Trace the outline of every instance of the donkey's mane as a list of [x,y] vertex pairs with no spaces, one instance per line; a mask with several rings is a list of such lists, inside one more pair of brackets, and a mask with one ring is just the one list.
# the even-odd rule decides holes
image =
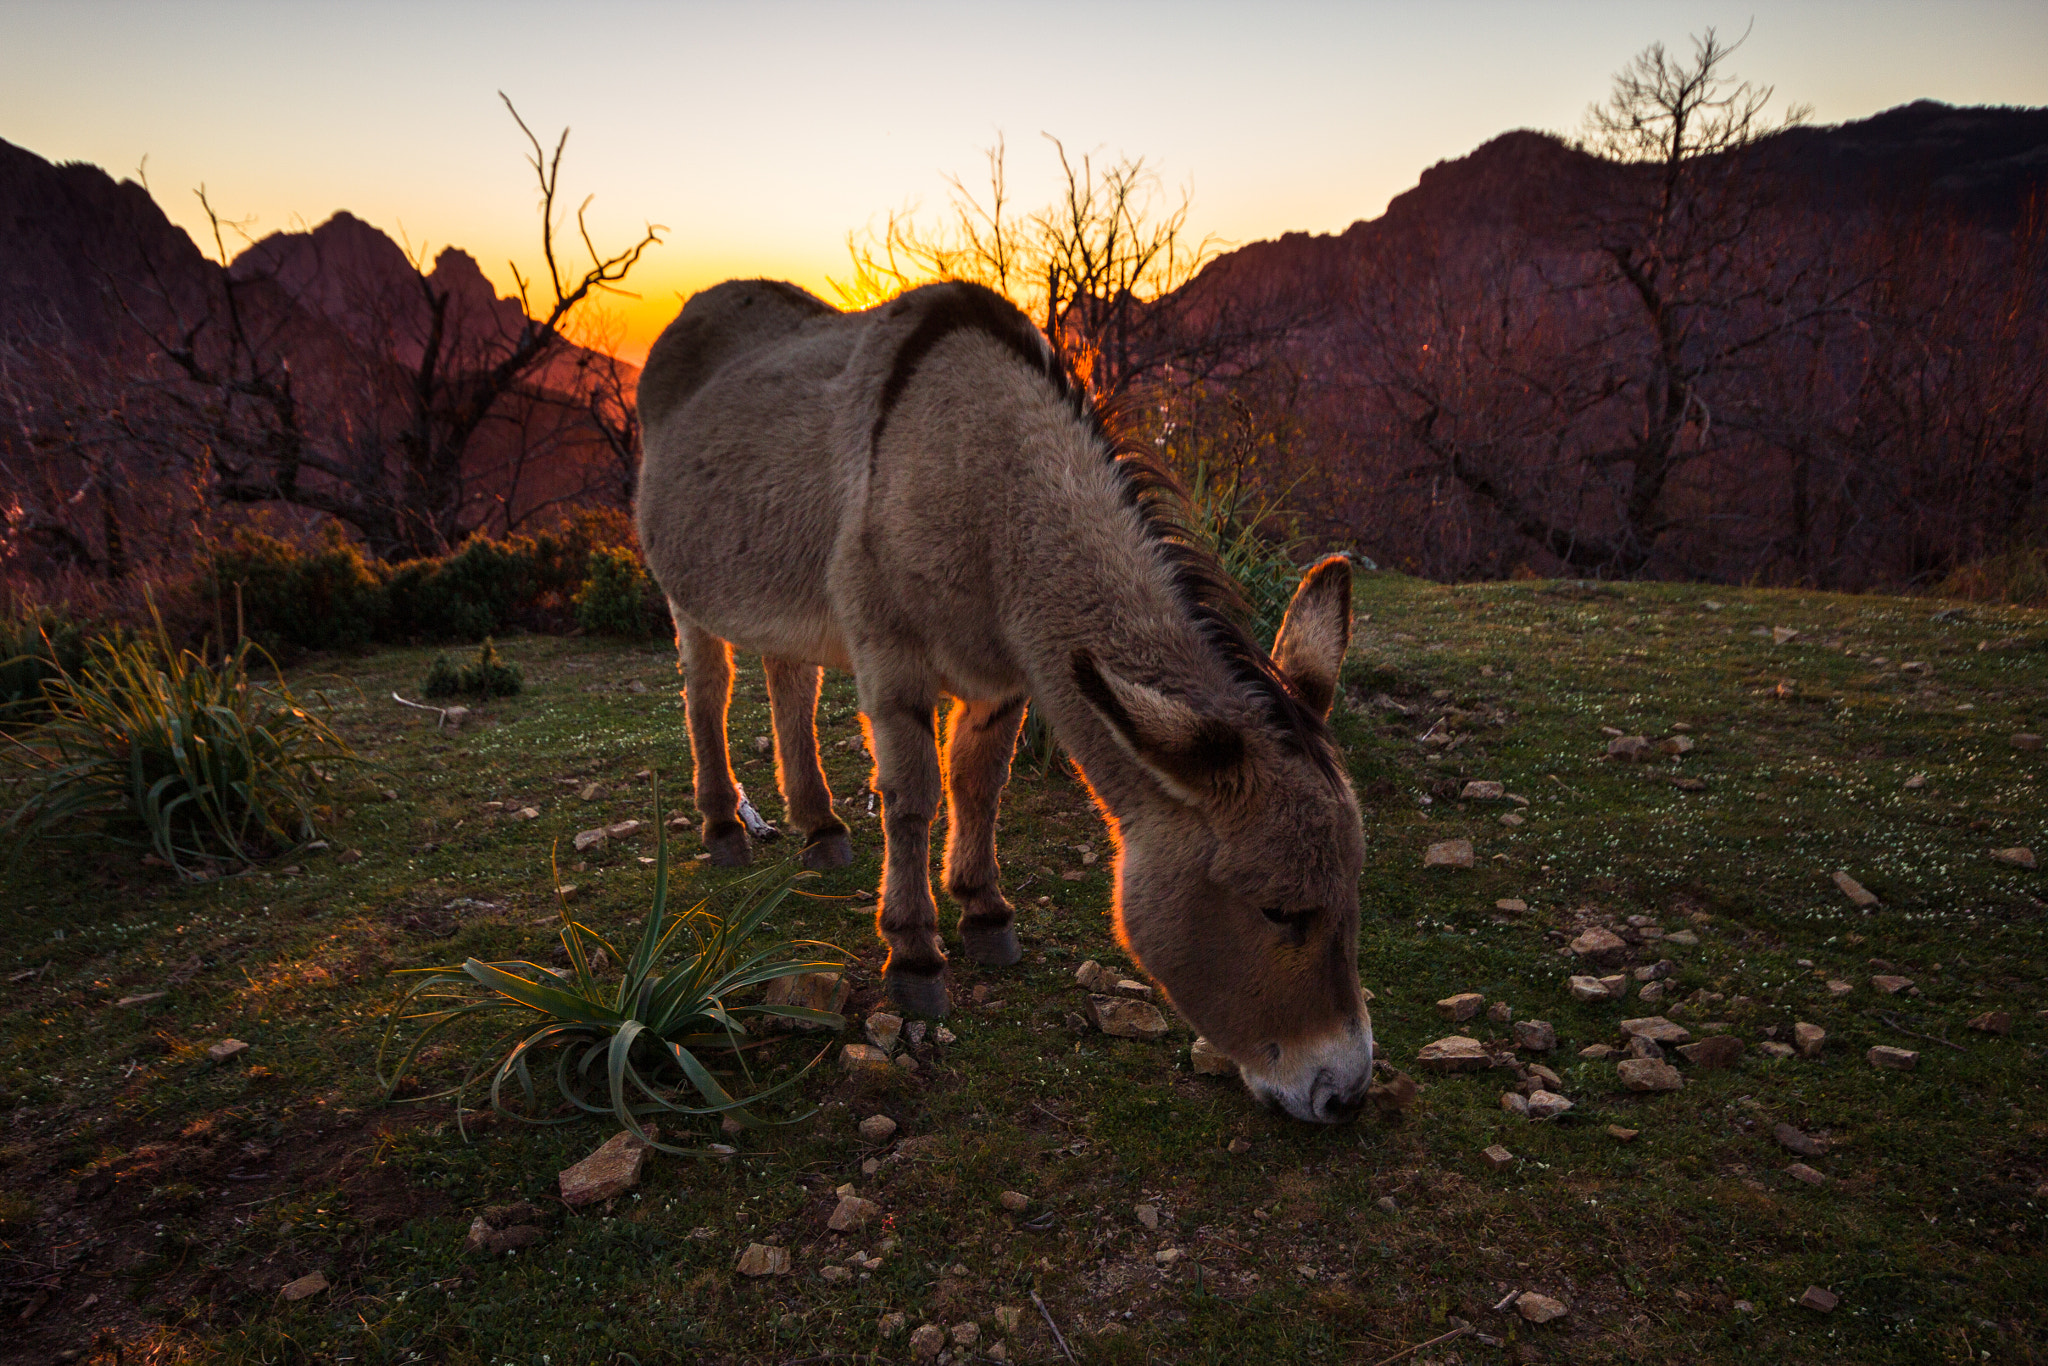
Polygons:
[[1191,528],[1189,498],[1170,471],[1134,440],[1114,434],[1121,425],[1113,411],[1093,397],[1037,326],[1013,304],[985,286],[956,280],[932,291],[936,297],[897,352],[882,389],[870,445],[871,470],[882,432],[920,362],[945,338],[958,331],[977,331],[997,342],[1046,383],[1096,441],[1118,479],[1124,501],[1137,512],[1146,535],[1166,560],[1173,591],[1198,635],[1209,644],[1234,681],[1253,695],[1269,721],[1295,750],[1333,780],[1338,770],[1335,748],[1322,715],[1308,705],[1242,625],[1250,611],[1240,588]]

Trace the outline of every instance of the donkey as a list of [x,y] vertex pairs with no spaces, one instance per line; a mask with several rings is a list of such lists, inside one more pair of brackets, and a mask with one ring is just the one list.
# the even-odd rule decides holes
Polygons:
[[[1077,763],[1111,836],[1117,938],[1179,1013],[1237,1062],[1253,1095],[1302,1119],[1334,1123],[1357,1113],[1371,1075],[1374,1039],[1355,967],[1362,819],[1326,724],[1350,632],[1348,564],[1332,556],[1303,577],[1270,657],[1236,625],[1228,576],[1186,533],[1177,492],[1156,465],[1111,440],[1102,416],[1030,320],[992,291],[959,281],[923,287],[871,310],[846,314],[788,283],[746,279],[695,294],[653,346],[637,391],[646,448],[636,508],[641,547],[676,621],[704,842],[716,864],[749,860],[725,738],[734,646],[763,655],[772,708],[778,782],[809,868],[846,867],[852,849],[818,761],[814,720],[823,666],[852,671],[882,803],[884,867],[877,919],[889,998],[912,1012],[943,1017],[949,1002],[929,869],[931,828],[942,797],[948,811],[943,886],[960,908],[959,940],[972,961],[999,967],[1019,960],[1012,908],[999,887],[995,820],[1028,701]],[[942,743],[934,716],[951,699]]]

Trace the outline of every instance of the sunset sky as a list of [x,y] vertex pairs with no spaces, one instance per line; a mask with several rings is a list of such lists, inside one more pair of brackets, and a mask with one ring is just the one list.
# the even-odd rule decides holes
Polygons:
[[509,293],[508,260],[536,265],[535,201],[520,137],[495,95],[502,88],[543,137],[572,126],[565,180],[574,200],[594,193],[591,219],[599,245],[624,245],[650,220],[670,230],[631,282],[642,298],[617,302],[623,351],[637,356],[689,292],[731,275],[779,275],[829,294],[828,277],[845,273],[847,233],[908,204],[943,205],[948,172],[976,180],[986,145],[1007,136],[1013,200],[1032,207],[1049,196],[1055,164],[1041,131],[1079,152],[1142,154],[1193,195],[1192,227],[1235,241],[1342,228],[1377,214],[1427,167],[1517,126],[1571,132],[1628,58],[1653,40],[1681,49],[1708,24],[1730,37],[1755,26],[1733,69],[1835,123],[1925,96],[1959,104],[2048,104],[2048,3],[1479,3],[1258,3],[825,4],[98,3],[0,0],[0,137],[54,160],[85,160],[127,177],[147,158],[147,183],[175,222],[197,229],[196,185],[255,234],[315,224],[344,208],[417,246],[463,245]]

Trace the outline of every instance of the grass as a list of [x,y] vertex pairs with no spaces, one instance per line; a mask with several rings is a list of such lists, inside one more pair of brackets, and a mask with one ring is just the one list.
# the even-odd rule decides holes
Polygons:
[[[2048,1104],[2042,1088],[2045,875],[1992,860],[2007,845],[2044,852],[2042,754],[2012,748],[2009,735],[2048,728],[2048,614],[2018,608],[1678,586],[1523,583],[1453,587],[1368,575],[1338,725],[1368,817],[1360,958],[1383,1055],[1401,1066],[1450,1027],[1432,1003],[1468,989],[1555,1025],[1569,1115],[1536,1125],[1501,1111],[1506,1073],[1429,1077],[1408,1114],[1315,1130],[1254,1111],[1237,1086],[1189,1072],[1184,1028],[1157,1045],[1101,1037],[1079,1022],[1078,962],[1112,961],[1104,836],[1069,779],[1020,770],[1005,807],[1001,848],[1027,951],[1019,968],[984,972],[956,959],[954,1042],[921,1044],[919,1075],[813,1072],[789,1100],[813,1119],[723,1136],[708,1116],[665,1140],[736,1147],[729,1160],[650,1158],[640,1190],[607,1208],[552,1216],[540,1244],[495,1260],[460,1252],[476,1211],[521,1198],[550,1205],[556,1173],[615,1133],[616,1124],[457,1126],[452,1107],[381,1105],[373,1061],[400,968],[543,954],[558,925],[549,848],[558,842],[577,917],[619,944],[643,921],[654,883],[651,836],[573,853],[576,831],[653,813],[646,769],[683,777],[688,747],[667,652],[527,636],[501,644],[528,684],[457,733],[380,699],[421,676],[430,651],[319,664],[357,684],[333,723],[378,768],[328,787],[330,849],[298,866],[186,885],[114,848],[41,850],[0,885],[0,1084],[11,1114],[0,1152],[3,1360],[515,1362],[909,1360],[877,1319],[976,1324],[1014,1360],[1061,1361],[1034,1293],[1082,1362],[1376,1362],[1469,1321],[1478,1332],[1411,1361],[2041,1361]],[[1573,1002],[1561,943],[1584,924],[1637,916],[1700,940],[1669,955],[1690,1025],[1723,1020],[1752,1047],[1734,1069],[1689,1074],[1678,1096],[1634,1096],[1577,1051],[1649,1007]],[[849,679],[828,677],[820,737],[859,859],[776,910],[772,932],[852,949],[855,1019],[876,1004],[882,955],[868,926],[879,851]],[[776,815],[762,677],[745,661],[732,724],[740,781]],[[755,884],[697,861],[681,836],[674,895],[730,911]],[[1697,746],[1680,760],[1608,762],[1603,725],[1657,738],[1684,722]],[[1776,1122],[1827,1135],[1821,1188],[1787,1177]],[[1770,1060],[1754,1045],[1802,1019],[1830,1032],[1821,1058]],[[842,1237],[824,1228],[846,1182],[880,1205],[885,1226]],[[1496,778],[1529,801],[1520,827],[1457,795],[1468,778]],[[1537,1328],[1490,1307],[1524,1288],[1565,1300],[1569,1316]],[[787,1245],[796,1274],[754,1282],[732,1271],[749,1242]],[[1477,868],[1422,871],[1425,846],[1470,837]],[[1917,1071],[1878,1072],[1863,1060],[1876,1043],[1917,1048]],[[836,1285],[819,1272],[858,1249],[882,1266]],[[2010,1038],[1970,1032],[1963,1022],[1993,1007],[2014,1014]],[[1861,912],[1828,879],[1841,868],[1883,900]],[[1872,959],[1913,980],[1919,994],[1877,995]],[[333,1288],[292,1304],[277,1290],[317,1269]],[[765,1066],[801,1067],[819,1040],[798,1034]],[[901,1126],[879,1149],[855,1133],[876,1112]],[[1828,1316],[1793,1304],[1809,1284],[1842,1297]],[[455,1049],[421,1064],[452,1083],[465,1063]],[[216,1065],[205,1048],[230,1035],[252,1048]],[[1441,718],[1457,741],[1447,752],[1416,740]],[[1515,1158],[1496,1172],[1479,1155],[1497,1142]]]

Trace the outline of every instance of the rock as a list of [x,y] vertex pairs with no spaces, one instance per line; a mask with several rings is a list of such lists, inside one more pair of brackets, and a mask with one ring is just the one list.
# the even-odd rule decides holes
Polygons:
[[1466,783],[1460,794],[1460,800],[1494,801],[1503,799],[1505,792],[1504,784],[1498,781],[1484,780],[1471,780]]
[[1473,992],[1463,992],[1440,1000],[1435,1003],[1437,1012],[1442,1018],[1455,1023],[1461,1023],[1474,1017],[1485,1002],[1484,994]]
[[1204,1037],[1198,1037],[1190,1048],[1190,1062],[1196,1074],[1227,1077],[1235,1076],[1238,1071],[1237,1063]]
[[1619,936],[1605,929],[1593,928],[1585,931],[1571,941],[1569,948],[1573,955],[1603,966],[1617,964],[1626,953],[1628,946]]
[[1527,1098],[1519,1092],[1510,1091],[1502,1094],[1500,1098],[1501,1108],[1507,1112],[1526,1119],[1529,1115],[1529,1107]]
[[1417,1055],[1418,1066],[1434,1071],[1447,1072],[1480,1070],[1491,1066],[1491,1058],[1480,1041],[1466,1036],[1452,1035],[1425,1045]]
[[1618,1055],[1620,1051],[1613,1046],[1602,1043],[1588,1046],[1580,1050],[1578,1056],[1583,1059],[1602,1061],[1610,1059]]
[[1498,1171],[1509,1167],[1514,1161],[1513,1154],[1503,1146],[1496,1144],[1488,1147],[1481,1152],[1481,1158],[1490,1169]]
[[1700,941],[1698,935],[1694,932],[1687,929],[1666,934],[1663,942],[1683,947],[1696,947]]
[[1688,1030],[1661,1015],[1620,1021],[1620,1028],[1625,1035],[1646,1037],[1661,1044],[1682,1044],[1690,1041],[1691,1036]]
[[482,1250],[493,1255],[497,1255],[520,1250],[538,1243],[545,1237],[545,1230],[536,1224],[515,1224],[489,1233],[484,1241]]
[[1787,1174],[1807,1184],[1818,1186],[1825,1184],[1827,1177],[1815,1169],[1802,1163],[1793,1163],[1785,1169]]
[[1089,995],[1086,1011],[1089,1020],[1101,1031],[1112,1036],[1154,1041],[1166,1035],[1170,1027],[1157,1008],[1144,1001],[1101,995]]
[[1548,1090],[1537,1090],[1528,1095],[1526,1113],[1531,1120],[1544,1120],[1554,1118],[1573,1108],[1573,1102],[1564,1096]]
[[323,1272],[317,1270],[284,1285],[279,1293],[284,1300],[294,1302],[306,1299],[329,1288],[329,1283]]
[[1874,1067],[1890,1070],[1909,1071],[1916,1067],[1919,1056],[1917,1052],[1896,1047],[1880,1045],[1872,1048],[1866,1054],[1867,1061]]
[[1628,1058],[1662,1060],[1665,1056],[1662,1047],[1653,1039],[1646,1036],[1634,1035],[1628,1037],[1624,1052]]
[[115,1003],[117,1007],[124,1008],[137,1007],[151,1004],[166,999],[167,993],[163,991],[158,991],[129,996],[118,999]]
[[1925,773],[1917,773],[1908,777],[1903,784],[1906,789],[1917,790],[1924,788],[1927,783],[1927,777]]
[[1661,740],[1657,745],[1658,752],[1667,756],[1678,757],[1690,752],[1696,744],[1688,735],[1672,735]]
[[904,1022],[901,1017],[891,1013],[878,1011],[869,1015],[865,1021],[864,1030],[869,1043],[886,1054],[893,1051],[900,1038]]
[[207,1048],[208,1059],[216,1064],[224,1063],[248,1051],[250,1045],[243,1041],[230,1037],[221,1040]]
[[851,1073],[874,1068],[886,1068],[889,1064],[888,1055],[878,1048],[865,1044],[850,1044],[843,1046],[840,1059],[843,1071]]
[[865,1142],[871,1144],[879,1144],[887,1142],[897,1131],[899,1126],[896,1121],[886,1115],[876,1114],[859,1122],[858,1131],[860,1138]]
[[1681,1046],[1678,1051],[1687,1061],[1700,1070],[1720,1070],[1732,1067],[1738,1062],[1745,1050],[1744,1044],[1733,1035],[1721,1034],[1697,1042]]
[[2030,870],[2037,868],[2037,861],[2032,849],[2024,847],[2009,848],[1993,850],[1990,855],[1995,862]]
[[582,787],[579,792],[579,799],[586,802],[602,800],[608,796],[607,789],[601,784],[592,782]]
[[[835,1014],[842,1011],[851,996],[851,986],[841,973],[822,972],[790,975],[769,981],[763,1000],[765,1004],[799,1006]],[[807,1021],[791,1021],[786,1022],[801,1030],[818,1030],[832,1027]]]
[[1075,980],[1089,991],[1104,994],[1113,992],[1120,975],[1112,970],[1104,968],[1093,960],[1087,960],[1075,972]]
[[644,823],[636,819],[629,819],[610,824],[605,829],[606,838],[613,840],[623,840],[637,835],[644,827]]
[[1512,1027],[1516,1046],[1521,1049],[1534,1052],[1550,1052],[1558,1045],[1554,1028],[1546,1022],[1538,1020],[1516,1021]]
[[946,1340],[945,1330],[936,1324],[923,1324],[911,1334],[909,1345],[915,1357],[925,1361],[936,1357],[943,1348]]
[[1518,827],[1526,823],[1526,818],[1518,812],[1509,812],[1502,815],[1498,818],[1499,824],[1511,828]]
[[2021,732],[2011,736],[2009,742],[2012,748],[2024,751],[2040,751],[2043,747],[2043,737],[2036,733]]
[[573,839],[574,847],[577,852],[585,852],[595,847],[602,846],[606,840],[606,830],[600,827],[578,832]]
[[964,1349],[972,1348],[979,1341],[980,1331],[978,1324],[970,1321],[954,1325],[950,1335],[954,1346]]
[[463,1243],[463,1252],[468,1253],[478,1252],[486,1250],[490,1238],[495,1231],[489,1222],[481,1216],[476,1216],[473,1221]]
[[1506,1002],[1495,1002],[1488,1010],[1489,1021],[1498,1024],[1507,1024],[1512,1022],[1514,1012],[1512,1007]]
[[1525,914],[1529,909],[1526,901],[1519,898],[1503,898],[1496,901],[1495,908],[1507,914]]
[[1827,1036],[1826,1031],[1819,1026],[1804,1022],[1799,1022],[1794,1024],[1794,1040],[1798,1053],[1805,1057],[1816,1057],[1821,1054]]
[[1115,984],[1115,994],[1135,999],[1148,1000],[1154,996],[1154,990],[1150,985],[1131,979],[1120,979]]
[[1795,1056],[1795,1049],[1791,1045],[1776,1041],[1766,1041],[1758,1044],[1758,1051],[1769,1058],[1778,1059],[1787,1059]]
[[1399,1210],[1398,1204],[1392,1196],[1381,1196],[1375,1202],[1376,1207],[1390,1215],[1398,1214]]
[[957,1041],[957,1036],[947,1027],[939,1024],[934,1030],[932,1036],[935,1043],[941,1046],[947,1046]]
[[1638,994],[1638,1002],[1644,1004],[1657,1004],[1663,1001],[1667,993],[1666,983],[1662,981],[1652,981],[1643,985]]
[[1023,1193],[1012,1190],[1005,1190],[998,1197],[998,1203],[1006,1210],[1013,1212],[1022,1212],[1030,1206],[1030,1197]]
[[1770,633],[1774,645],[1784,645],[1800,637],[1802,633],[1797,629],[1785,627],[1772,627]]
[[1166,1247],[1154,1252],[1154,1262],[1161,1267],[1169,1267],[1178,1261],[1182,1254],[1180,1249],[1173,1247]]
[[1824,1313],[1831,1312],[1839,1302],[1838,1296],[1821,1287],[1809,1285],[1797,1303],[1802,1307]]
[[1969,1020],[1966,1027],[1976,1031],[2003,1036],[2009,1034],[2013,1024],[2011,1013],[2004,1011],[1995,1010],[1985,1012]]
[[1674,776],[1667,779],[1672,786],[1682,791],[1692,792],[1705,791],[1709,785],[1705,780],[1696,777]]
[[820,1270],[820,1277],[828,1284],[839,1284],[851,1281],[854,1275],[854,1271],[843,1265],[828,1265]]
[[903,1038],[910,1045],[914,1047],[922,1044],[928,1031],[928,1022],[921,1020],[912,1020],[905,1025],[903,1032]]
[[878,1335],[885,1339],[892,1339],[903,1332],[907,1322],[906,1315],[901,1312],[892,1312],[881,1315],[877,1320],[876,1327]]
[[1404,1112],[1412,1106],[1419,1093],[1419,1086],[1412,1078],[1397,1069],[1380,1064],[1385,1072],[1385,1080],[1372,1082],[1367,1089],[1367,1100],[1397,1114]]
[[672,831],[686,831],[693,828],[693,823],[687,815],[676,815],[667,821],[667,828]]
[[1425,852],[1424,867],[1472,868],[1476,862],[1472,842],[1466,839],[1452,839],[1431,844]]
[[1872,987],[1886,995],[1894,995],[1913,986],[1912,979],[1891,975],[1876,975],[1870,979]]
[[1014,1335],[1019,1329],[1022,1319],[1022,1310],[1015,1306],[1002,1306],[995,1310],[993,1316],[1002,1332]]
[[1831,874],[1831,879],[1852,903],[1859,907],[1876,907],[1879,903],[1879,899],[1845,871],[1838,870]]
[[1668,979],[1676,972],[1677,966],[1674,961],[1666,958],[1651,964],[1635,968],[1632,974],[1637,981],[1647,983]]
[[1233,1155],[1242,1155],[1251,1151],[1252,1145],[1247,1139],[1241,1137],[1230,1140],[1225,1149]]
[[[539,818],[540,812],[535,806],[524,806],[511,813],[514,820],[531,821]],[[394,796],[387,800],[395,800]]]
[[1606,982],[1601,978],[1583,975],[1573,975],[1569,981],[1569,990],[1574,999],[1589,1003],[1601,1003],[1610,999]]
[[1608,1125],[1605,1130],[1608,1135],[1620,1142],[1630,1142],[1638,1135],[1639,1130],[1631,1129],[1616,1125]]
[[1149,1230],[1157,1229],[1160,1222],[1160,1212],[1155,1204],[1138,1204],[1133,1207],[1134,1216],[1139,1224]]
[[1532,1292],[1525,1292],[1515,1299],[1515,1307],[1523,1319],[1536,1324],[1547,1323],[1567,1315],[1568,1310],[1564,1304],[1555,1299]]
[[893,1060],[893,1065],[904,1072],[914,1075],[918,1074],[920,1070],[920,1065],[917,1059],[908,1053],[903,1053],[896,1056]]
[[1825,984],[1826,989],[1832,999],[1839,999],[1852,993],[1854,989],[1851,983],[1837,979],[1830,979]]
[[843,1194],[828,1221],[827,1226],[830,1231],[844,1233],[861,1227],[881,1213],[880,1206],[873,1201],[851,1194]]
[[1527,1066],[1527,1075],[1544,1089],[1562,1092],[1562,1081],[1558,1073],[1541,1063],[1532,1063]]
[[1647,737],[1637,735],[1627,735],[1610,740],[1606,747],[1606,754],[1608,758],[1626,762],[1640,761],[1651,755],[1652,747]]
[[791,1262],[788,1250],[783,1247],[752,1243],[741,1253],[736,1263],[737,1273],[752,1277],[777,1276],[789,1274]]
[[[562,1201],[573,1209],[614,1198],[638,1185],[648,1147],[629,1132],[621,1131],[584,1159],[558,1174],[558,1183]],[[658,1140],[659,1130],[651,1125],[642,1127],[650,1138]]]
[[1619,1079],[1629,1090],[1641,1092],[1667,1092],[1680,1090],[1684,1084],[1683,1077],[1669,1063],[1657,1060],[1632,1058],[1618,1064]]

